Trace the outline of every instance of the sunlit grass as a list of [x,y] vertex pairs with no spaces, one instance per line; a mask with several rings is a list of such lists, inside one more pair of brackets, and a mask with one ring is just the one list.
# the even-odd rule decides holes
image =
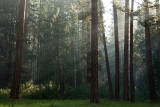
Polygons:
[[156,103],[158,104],[144,103],[134,103],[118,101],[102,100],[101,99],[100,104],[91,104],[90,105],[89,100],[14,100],[16,101],[10,100],[0,100],[0,107],[160,107],[160,104]]

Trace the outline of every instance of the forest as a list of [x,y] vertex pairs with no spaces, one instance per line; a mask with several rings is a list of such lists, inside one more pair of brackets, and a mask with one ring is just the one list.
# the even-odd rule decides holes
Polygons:
[[160,107],[160,4],[159,0],[0,0],[0,107],[137,107]]

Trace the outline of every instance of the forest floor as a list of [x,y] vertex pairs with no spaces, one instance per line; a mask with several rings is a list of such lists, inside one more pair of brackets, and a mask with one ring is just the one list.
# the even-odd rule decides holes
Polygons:
[[160,107],[160,103],[143,103],[139,102],[133,103],[121,101],[115,101],[105,100],[101,100],[99,104],[91,104],[90,105],[89,100],[14,100],[16,101],[10,100],[0,100],[0,107]]

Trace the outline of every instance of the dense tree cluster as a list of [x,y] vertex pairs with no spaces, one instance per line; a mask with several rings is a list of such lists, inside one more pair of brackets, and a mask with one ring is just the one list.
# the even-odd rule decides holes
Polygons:
[[61,98],[64,99],[67,92],[67,87],[76,88],[85,84],[85,88],[90,89],[90,101],[93,103],[99,103],[99,95],[106,87],[105,94],[109,94],[110,99],[119,99],[123,97],[124,101],[131,99],[132,103],[137,99],[146,99],[155,100],[159,99],[160,95],[160,34],[160,15],[159,0],[152,2],[145,0],[138,8],[138,10],[134,10],[134,5],[137,1],[131,0],[131,8],[129,4],[130,0],[113,0],[113,20],[110,32],[105,33],[105,27],[105,23],[103,15],[105,11],[102,0],[0,0],[0,88],[5,89],[11,89],[11,98],[17,99],[22,90],[21,85],[31,80],[32,80],[34,85],[40,85],[44,84],[49,88],[50,84],[58,86]]

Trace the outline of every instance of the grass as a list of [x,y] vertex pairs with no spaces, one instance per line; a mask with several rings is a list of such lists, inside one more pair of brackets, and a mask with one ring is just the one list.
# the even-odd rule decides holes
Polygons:
[[16,101],[10,100],[0,100],[0,107],[160,107],[160,103],[153,103],[155,104],[147,103],[143,103],[139,102],[133,103],[121,101],[117,101],[103,100],[100,101],[100,104],[91,104],[90,105],[89,100],[14,100]]

